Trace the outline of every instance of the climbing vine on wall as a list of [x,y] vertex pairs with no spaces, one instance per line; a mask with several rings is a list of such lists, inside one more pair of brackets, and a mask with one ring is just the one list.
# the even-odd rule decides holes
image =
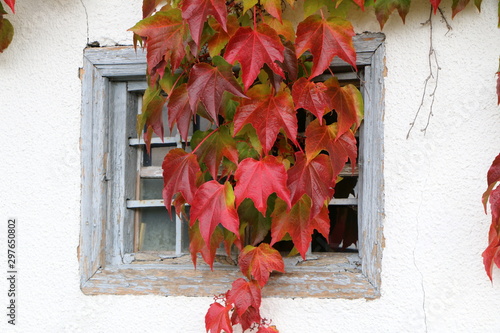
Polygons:
[[[357,155],[355,133],[363,118],[363,102],[359,90],[353,85],[341,86],[335,76],[323,82],[314,79],[321,74],[331,72],[330,63],[337,56],[356,69],[356,53],[352,44],[353,28],[345,16],[350,6],[372,6],[382,29],[392,12],[397,11],[403,21],[410,8],[410,0],[379,0],[372,2],[361,0],[305,0],[302,8],[305,18],[296,25],[284,18],[283,11],[294,11],[295,0],[183,0],[166,3],[156,0],[143,0],[143,19],[132,28],[136,41],[143,44],[147,51],[149,85],[144,98],[143,112],[138,118],[138,131],[145,129],[144,138],[149,147],[153,132],[163,138],[162,109],[168,104],[168,125],[171,130],[176,125],[183,140],[187,141],[191,121],[196,115],[207,118],[214,126],[193,134],[190,144],[192,150],[174,149],[166,155],[163,164],[164,187],[163,192],[166,207],[170,212],[172,203],[183,216],[185,204],[189,204],[190,251],[195,266],[198,252],[212,268],[217,247],[223,242],[229,256],[233,246],[239,249],[238,264],[244,277],[233,282],[230,290],[216,297],[205,316],[206,330],[215,333],[223,331],[232,332],[234,325],[240,324],[244,330],[253,329],[261,333],[278,331],[260,313],[261,293],[272,271],[284,272],[283,256],[272,246],[285,238],[293,241],[295,251],[305,258],[314,229],[327,238],[329,233],[328,203],[333,196],[339,173],[348,161],[355,167]],[[498,226],[490,234],[490,245],[485,253],[485,266],[494,261],[500,265]],[[303,134],[298,132],[296,110],[305,110],[312,120]],[[497,187],[491,195],[494,220],[500,217],[500,191]],[[498,157],[488,176],[490,188],[500,179]],[[453,16],[465,8],[469,0],[452,0]],[[335,121],[329,123],[324,116],[332,111],[336,114]],[[430,0],[434,15],[438,9],[440,0]],[[474,1],[479,10],[482,1]],[[486,268],[491,278],[491,268]]]
[[[363,117],[363,102],[360,91],[352,84],[341,85],[329,65],[337,56],[356,70],[356,55],[352,40],[355,31],[345,15],[352,7],[372,6],[381,29],[395,10],[404,21],[411,4],[411,0],[304,0],[302,6],[296,6],[295,0],[143,0],[143,19],[130,29],[134,34],[134,41],[146,47],[148,87],[144,95],[142,112],[138,118],[138,131],[143,134],[149,151],[153,133],[163,138],[165,124],[171,130],[176,126],[188,149],[172,149],[163,160],[164,179],[163,198],[168,211],[172,206],[189,222],[190,250],[195,267],[199,255],[212,268],[217,250],[224,243],[228,256],[233,255],[232,248],[239,249],[237,261],[243,277],[234,281],[228,291],[215,297],[205,316],[206,330],[213,333],[232,332],[234,324],[259,333],[278,332],[277,328],[260,314],[262,291],[273,271],[285,272],[283,257],[273,246],[281,240],[292,240],[294,251],[305,258],[314,230],[328,238],[330,226],[328,204],[333,196],[340,172],[349,160],[355,168],[357,156],[356,134]],[[483,255],[487,275],[491,278],[494,265],[500,267],[500,186],[495,187],[500,180],[500,154],[488,172],[488,188],[482,197],[485,208],[489,199],[492,215],[488,246]],[[7,48],[13,37],[14,30],[0,1],[0,53]],[[212,126],[190,134],[191,121],[197,117],[207,118]],[[296,118],[299,110],[308,114],[309,121],[304,132],[299,132]],[[297,25],[285,18],[284,11],[294,11],[300,9],[304,17]],[[470,0],[452,0],[452,17],[464,9]],[[429,0],[435,15],[442,0]],[[165,104],[168,111],[168,125],[161,122]],[[15,0],[2,0],[14,13]],[[315,78],[325,73],[332,77],[322,82]],[[474,5],[480,10],[481,0],[475,0]],[[185,210],[186,204],[192,206],[188,216]],[[500,77],[497,88],[500,103]]]

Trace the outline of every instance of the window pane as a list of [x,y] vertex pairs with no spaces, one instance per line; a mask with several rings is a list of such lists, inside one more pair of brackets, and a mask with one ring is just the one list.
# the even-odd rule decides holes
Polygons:
[[164,179],[141,179],[140,199],[143,200],[160,199],[162,198],[163,180]]
[[139,247],[139,251],[175,251],[176,237],[176,224],[174,212],[171,219],[165,208],[161,207],[155,207],[153,208],[145,208],[140,210],[140,224]]

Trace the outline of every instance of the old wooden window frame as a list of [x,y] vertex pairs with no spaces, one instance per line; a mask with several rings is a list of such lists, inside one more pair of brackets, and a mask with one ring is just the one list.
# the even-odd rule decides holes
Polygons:
[[[235,268],[224,266],[212,271],[203,266],[195,270],[192,265],[168,265],[155,261],[133,262],[133,223],[126,222],[132,219],[133,211],[126,208],[126,199],[132,197],[136,181],[126,175],[132,171],[136,172],[136,158],[126,139],[134,136],[135,126],[128,126],[126,112],[112,112],[116,109],[136,109],[137,99],[127,97],[129,92],[134,90],[134,81],[144,79],[146,68],[144,52],[130,47],[112,48],[90,48],[85,50],[82,74],[82,123],[81,128],[82,178],[81,228],[79,254],[82,292],[88,295],[111,294],[182,296],[210,296],[224,292],[241,273]],[[384,35],[380,33],[364,33],[354,37],[354,44],[357,51],[357,65],[364,68],[363,90],[365,105],[365,115],[359,161],[360,176],[359,217],[359,255],[338,253],[330,256],[327,261],[307,262],[299,268],[289,270],[284,274],[273,274],[265,290],[265,295],[271,297],[361,298],[371,299],[379,297],[381,281],[380,277],[383,242],[382,228],[384,216],[383,135],[384,97]],[[331,66],[345,64],[336,58]],[[125,124],[125,126],[110,126],[110,124]]]

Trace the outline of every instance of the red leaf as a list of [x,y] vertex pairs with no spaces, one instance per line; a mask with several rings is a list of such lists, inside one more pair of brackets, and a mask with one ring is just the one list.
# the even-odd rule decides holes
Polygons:
[[233,312],[231,320],[233,324],[233,325],[240,324],[243,330],[244,331],[245,331],[250,328],[255,324],[259,324],[261,321],[261,317],[258,309],[254,308],[255,307],[250,306],[244,313],[240,315],[235,311]]
[[264,64],[266,64],[277,74],[284,78],[285,76],[281,68],[274,61],[284,62],[284,47],[278,35],[274,29],[265,24],[259,24],[256,31],[246,26],[239,28],[235,35],[231,37],[227,46],[224,58],[233,65],[237,60],[241,65],[243,74],[242,74],[245,91],[252,85]]
[[433,8],[434,14],[436,14],[438,8],[441,2],[441,0],[430,0],[430,2]]
[[256,332],[259,333],[279,333],[279,332],[276,327],[277,326],[271,325],[273,326],[260,326],[258,331]]
[[227,25],[226,27],[227,17],[226,4],[225,0],[184,0],[182,3],[182,18],[188,22],[193,40],[199,47],[204,24],[207,20],[208,15],[212,15],[222,26],[225,31],[227,31]]
[[16,0],[4,0],[5,3],[9,6],[13,13],[15,13],[15,4]]
[[212,333],[219,333],[223,331],[227,333],[232,333],[233,331],[229,314],[232,308],[230,305],[226,306],[221,305],[220,303],[215,302],[210,305],[210,307],[205,317],[206,331]]
[[150,75],[158,74],[162,77],[166,66],[169,62],[173,71],[179,67],[181,62],[185,55],[184,35],[186,28],[179,9],[168,9],[170,10],[157,12],[152,16],[142,20],[129,30],[141,36],[145,41],[145,46],[147,50],[147,55],[148,71]]
[[210,239],[210,242],[208,246],[203,239],[199,228],[199,224],[197,221],[193,226],[189,228],[189,237],[190,239],[189,248],[194,266],[196,269],[197,261],[197,253],[201,253],[202,257],[207,264],[213,269],[213,264],[217,249],[219,248],[220,244],[224,239],[224,235],[222,230],[220,227],[216,227],[215,230]]
[[239,278],[232,283],[232,289],[228,291],[227,296],[227,303],[234,303],[235,309],[239,316],[243,315],[246,310],[251,306],[259,310],[261,303],[261,289],[259,285],[256,280],[248,281],[242,278]]
[[408,12],[409,12],[411,0],[378,0],[374,3],[375,13],[378,20],[382,30],[392,12],[397,9],[400,16],[405,23],[405,18]]
[[163,1],[161,0],[143,0],[142,10],[143,12],[143,18],[145,18],[152,14],[155,10],[158,5]]
[[168,211],[171,212],[171,206],[172,198],[175,193],[181,193],[187,203],[192,204],[195,192],[197,191],[196,182],[197,174],[201,171],[195,155],[191,153],[188,153],[181,149],[177,148],[169,151],[165,157],[162,166],[163,170],[164,186],[162,193],[165,205]]
[[325,93],[327,87],[321,82],[317,83],[309,82],[306,78],[302,77],[294,83],[292,90],[292,95],[296,110],[300,108],[304,108],[314,114],[319,120],[321,125],[325,112],[329,110],[329,102]]
[[352,42],[352,38],[355,34],[351,23],[343,19],[336,17],[325,19],[318,15],[311,15],[299,24],[297,28],[296,51],[298,58],[309,49],[314,58],[312,72],[310,78],[317,76],[323,73],[329,66],[334,57],[337,56],[356,68],[356,52]]
[[191,108],[189,103],[189,99],[187,89],[187,85],[184,83],[173,90],[169,98],[168,107],[168,117],[169,127],[172,132],[174,124],[176,124],[180,134],[183,141],[187,142],[188,138],[189,130],[190,125],[195,113]]
[[489,236],[489,245],[483,253],[483,260],[488,277],[492,280],[492,271],[495,263],[499,269],[500,267],[500,187],[497,187],[495,190],[491,191],[491,194],[489,198],[492,216],[492,222],[490,227]]
[[276,157],[272,156],[267,156],[259,161],[251,158],[247,158],[240,163],[234,177],[238,181],[235,188],[236,204],[238,208],[245,198],[251,199],[254,203],[257,210],[265,216],[267,208],[267,199],[274,192],[281,198],[291,207],[290,198],[290,192],[287,187],[287,174],[284,165],[278,161]]
[[488,187],[486,191],[483,193],[482,199],[484,207],[486,212],[487,206],[486,208],[487,202],[491,192],[495,186],[498,181],[500,181],[500,153],[494,160],[488,171],[487,176],[487,183]]
[[252,275],[262,288],[267,283],[270,273],[275,270],[280,272],[284,272],[284,263],[280,253],[276,250],[266,243],[262,243],[257,247],[247,245],[240,254],[239,259],[239,265],[242,272],[247,278],[252,279]]
[[226,125],[222,125],[216,132],[211,130],[202,132],[200,131],[195,132],[191,141],[192,147],[197,147],[194,153],[198,156],[199,161],[205,164],[214,180],[218,178],[219,167],[224,156],[230,161],[237,165],[238,163],[238,152],[236,146],[236,142],[231,135],[229,129]]
[[216,181],[212,180],[201,185],[197,191],[191,206],[190,225],[192,226],[198,219],[200,223],[200,231],[205,243],[209,243],[212,234],[219,223],[223,225],[228,230],[239,236],[239,221],[237,212],[234,206],[234,196],[233,189],[230,183],[220,184]]
[[[470,0],[453,0],[452,3],[452,18],[464,9],[468,4]],[[479,4],[478,9],[479,9],[480,6]],[[480,4],[480,2],[478,3]],[[476,2],[477,4],[477,1]]]
[[298,145],[296,140],[297,132],[297,120],[292,98],[288,92],[282,91],[274,95],[266,91],[267,87],[263,85],[258,85],[253,87],[246,93],[251,100],[243,100],[241,104],[237,108],[234,120],[234,132],[237,133],[247,124],[251,124],[255,129],[264,149],[265,155],[272,147],[280,129],[284,129],[287,136],[293,142]]
[[351,131],[346,132],[337,139],[337,124],[335,123],[328,125],[319,125],[319,121],[315,120],[306,128],[306,155],[308,160],[312,159],[324,150],[328,151],[333,170],[333,179],[335,179],[341,171],[349,158],[353,171],[356,165],[357,151],[356,139]]
[[358,128],[361,122],[361,116],[363,113],[363,101],[361,93],[354,85],[350,84],[340,87],[338,80],[333,78],[325,81],[325,86],[328,88],[326,93],[329,99],[330,104],[330,108],[335,109],[338,119],[338,128],[337,138],[349,130],[354,124],[355,128],[354,131]]
[[312,239],[312,234],[314,229],[318,229],[325,237],[328,237],[330,222],[328,216],[328,210],[322,209],[321,214],[311,215],[312,202],[309,196],[304,194],[294,205],[290,211],[282,200],[277,199],[272,216],[273,220],[271,230],[272,239],[271,244],[272,245],[281,240],[288,233],[291,237],[295,247],[304,259]]
[[199,100],[204,105],[207,111],[217,125],[218,123],[218,112],[221,105],[222,97],[225,90],[239,97],[246,97],[243,93],[238,83],[232,73],[231,66],[225,62],[222,58],[216,57],[213,62],[218,64],[217,68],[205,63],[199,63],[194,65],[190,72],[188,86],[188,91],[191,108],[195,111]]
[[311,198],[312,204],[311,214],[313,217],[319,213],[324,205],[325,200],[330,200],[334,192],[333,186],[335,185],[331,163],[327,155],[321,154],[310,160],[307,160],[302,152],[296,152],[296,164],[288,170],[288,186],[291,192],[292,204],[295,205],[305,193]]

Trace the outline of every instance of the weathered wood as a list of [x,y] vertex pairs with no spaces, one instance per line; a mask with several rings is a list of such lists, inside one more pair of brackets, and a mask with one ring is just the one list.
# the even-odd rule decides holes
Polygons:
[[106,263],[113,265],[122,263],[123,254],[133,252],[134,224],[134,212],[126,208],[126,198],[135,197],[135,184],[136,180],[135,171],[137,156],[137,150],[127,144],[127,140],[130,136],[135,134],[135,125],[133,121],[137,108],[136,99],[128,97],[127,82],[111,82],[110,87],[110,98],[112,107],[109,111],[110,126],[108,127],[110,147],[109,163],[110,167],[107,173],[109,190],[108,195],[108,207],[113,208],[108,210],[108,221],[114,221],[106,224]]
[[101,76],[93,64],[84,57],[84,66],[82,100],[82,124],[81,129],[82,143],[82,190],[81,229],[79,255],[80,259],[81,279],[82,283],[92,276],[98,268],[104,265],[104,258],[105,224],[107,212],[106,194],[107,190],[106,182],[107,144],[106,128],[108,120],[107,116],[108,80]]
[[380,288],[381,281],[380,277],[383,241],[383,233],[382,229],[384,216],[384,179],[383,156],[384,147],[383,143],[384,93],[384,85],[383,81],[384,75],[385,57],[384,46],[382,43],[373,54],[372,65],[365,67],[364,99],[365,111],[364,125],[361,130],[360,151],[360,163],[361,167],[359,183],[360,187],[358,216],[359,244],[359,252],[362,259],[362,271],[376,288]]
[[[228,289],[233,281],[242,276],[238,268],[227,266],[217,267],[212,271],[200,262],[196,271],[189,265],[176,266],[168,263],[154,263],[135,265],[134,264],[108,267],[98,273],[84,285],[82,289],[85,294],[92,295],[102,294],[125,295],[144,295],[189,296],[193,297],[206,296],[212,296]],[[264,289],[264,297],[280,297],[284,298],[295,297],[337,298],[351,299],[360,298],[373,299],[379,296],[377,292],[356,267],[342,254],[335,253],[322,256],[328,261],[317,260],[307,261],[308,265],[298,265],[296,269],[290,269],[285,273],[273,273],[268,283]]]

